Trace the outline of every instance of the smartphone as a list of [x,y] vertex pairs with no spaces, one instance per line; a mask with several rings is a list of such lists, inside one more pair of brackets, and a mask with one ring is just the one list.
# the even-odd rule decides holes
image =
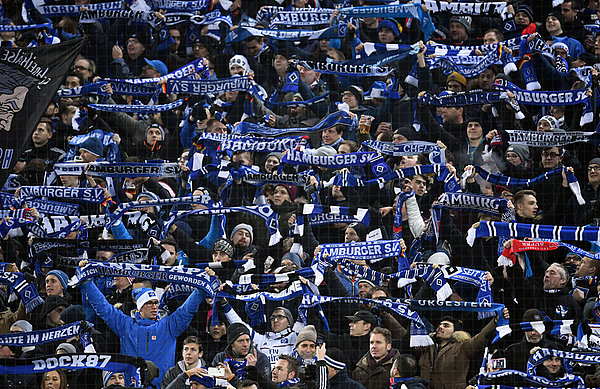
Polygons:
[[224,376],[225,372],[225,368],[208,367],[208,375],[211,376],[216,377],[220,377]]
[[496,359],[491,359],[490,362],[490,368],[493,369],[497,369],[499,370],[506,369],[506,358],[498,358]]

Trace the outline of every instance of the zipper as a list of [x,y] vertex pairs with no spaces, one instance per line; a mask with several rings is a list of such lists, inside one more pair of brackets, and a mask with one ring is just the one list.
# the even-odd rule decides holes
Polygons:
[[147,350],[145,351],[149,351],[149,331],[147,331]]

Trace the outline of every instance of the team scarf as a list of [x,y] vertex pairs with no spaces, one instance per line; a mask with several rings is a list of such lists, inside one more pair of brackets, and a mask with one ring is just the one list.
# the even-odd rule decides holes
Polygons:
[[499,17],[503,20],[509,19],[511,15],[508,13],[507,4],[504,2],[487,2],[483,3],[475,2],[462,2],[458,3],[441,1],[427,0],[423,0],[423,4],[429,8],[431,13],[435,13],[448,12],[453,15],[494,15]]
[[307,187],[309,184],[311,176],[303,174],[296,174],[284,173],[280,174],[276,173],[267,173],[255,172],[253,169],[251,172],[247,172],[243,177],[244,182],[254,185],[261,186],[265,184],[276,184],[280,183]]
[[23,274],[16,272],[5,272],[0,273],[0,283],[10,286],[10,292],[16,291],[21,298],[22,302],[26,309],[26,313],[30,313],[36,307],[44,303],[44,301],[40,296],[34,285],[27,282]]
[[46,251],[57,249],[66,249],[64,250],[80,249],[98,251],[105,251],[120,252],[145,248],[147,245],[147,240],[79,240],[67,239],[45,238],[35,238],[32,247],[33,254],[39,254]]
[[593,121],[593,111],[589,99],[587,95],[588,89],[557,91],[532,91],[524,90],[505,80],[499,80],[493,84],[493,88],[508,91],[514,93],[516,101],[522,104],[540,106],[553,106],[557,105],[561,106],[574,105],[582,103],[584,104],[583,114],[580,120],[580,125],[582,126]]
[[[454,93],[443,96],[438,96],[427,94],[427,93],[417,99],[421,102],[421,103],[438,107],[448,106],[449,107],[456,107],[468,105],[472,105],[491,104],[503,102],[509,104],[515,112],[515,117],[518,119],[522,119],[525,117],[520,108],[519,104],[514,98],[510,98],[506,92],[496,92],[498,91],[487,92],[480,90],[474,90],[474,91]],[[495,108],[492,113],[497,116]]]
[[420,141],[409,141],[400,143],[384,142],[373,140],[367,140],[362,142],[362,145],[377,151],[385,155],[398,157],[405,156],[412,156],[420,154],[429,154],[430,161],[434,164],[445,164],[445,150],[441,148],[435,143]]
[[595,352],[593,353],[570,351],[566,351],[544,348],[537,350],[528,361],[527,366],[527,370],[530,374],[534,373],[535,367],[543,363],[547,358],[556,357],[573,362],[578,362],[584,364],[600,364],[600,353]]
[[373,6],[347,7],[339,9],[340,14],[352,17],[374,17],[407,18],[411,18],[418,19],[423,33],[425,37],[425,41],[429,40],[429,37],[435,32],[436,28],[428,12],[423,12],[420,1],[411,4],[397,5],[379,5]]
[[345,24],[340,24],[338,25],[315,31],[299,29],[287,29],[283,30],[275,29],[259,29],[252,27],[239,27],[229,32],[226,38],[226,43],[234,43],[243,41],[251,36],[255,36],[273,39],[275,40],[294,41],[305,39],[312,40],[344,38],[346,34],[347,28]]
[[165,15],[165,24],[168,26],[172,26],[183,23],[189,22],[191,28],[198,27],[202,27],[208,25],[218,24],[222,22],[226,23],[230,27],[232,27],[233,23],[230,15],[223,15],[221,10],[217,9],[206,14],[200,15],[189,13],[170,13]]
[[301,152],[299,151],[290,150],[282,158],[281,162],[291,165],[314,166],[319,166],[332,169],[339,169],[347,167],[363,167],[377,155],[375,152],[359,152],[355,153],[339,154],[332,156],[318,156]]
[[339,124],[347,126],[352,126],[353,120],[349,114],[343,111],[337,111],[329,115],[314,126],[310,127],[292,128],[279,129],[246,122],[242,122],[234,127],[233,134],[240,135],[255,134],[265,136],[279,136],[292,133],[309,133],[321,131],[335,126]]
[[565,247],[570,250],[570,251],[580,255],[583,257],[585,256],[596,260],[600,260],[600,253],[591,253],[578,247],[572,245],[564,242],[557,242],[561,247]]
[[120,178],[151,177],[178,177],[183,173],[177,163],[110,163],[94,162],[89,164],[85,174],[96,177],[116,177]]
[[288,150],[294,149],[299,146],[304,137],[259,138],[225,134],[203,133],[199,136],[199,140],[206,140],[220,143],[220,148],[223,150],[228,150],[232,152],[243,151],[266,152],[282,152]]
[[153,96],[157,90],[157,86],[152,84],[134,84],[122,81],[112,80],[110,82],[113,93],[117,95],[146,96]]
[[91,23],[95,23],[100,19],[127,19],[139,22],[144,22],[157,29],[162,25],[164,25],[164,21],[156,15],[154,11],[150,11],[118,10],[90,10],[80,11],[79,23],[82,24]]
[[274,6],[263,6],[257,13],[256,18],[257,22],[261,23],[268,22],[270,27],[279,25],[294,26],[304,26],[329,25],[332,14],[334,10],[330,8],[295,8],[292,10],[286,10],[282,7]]
[[[318,96],[316,96],[307,100],[303,100],[295,101],[296,100],[278,102],[271,98],[265,102],[262,98],[261,95],[256,93],[256,87],[253,91],[255,97],[257,97],[263,101],[269,108],[278,107],[291,107],[304,106],[306,107],[326,101],[330,94],[330,90]],[[276,96],[276,92],[271,96]]]
[[177,11],[187,11],[193,9],[197,11],[203,11],[210,10],[213,4],[212,0],[147,0],[148,5],[154,9],[161,9]]
[[81,322],[78,321],[73,323],[51,329],[27,332],[4,334],[0,334],[0,345],[22,347],[33,346],[70,338],[74,337],[80,334],[81,330]]
[[108,82],[104,81],[97,82],[79,86],[74,88],[60,89],[56,92],[57,97],[69,97],[84,96],[89,94],[96,95],[105,96],[109,96],[107,89]]
[[134,104],[130,105],[126,104],[88,104],[89,107],[100,111],[113,112],[140,113],[156,113],[161,112],[170,111],[177,108],[181,106],[185,103],[186,99],[180,99],[173,102],[165,104],[156,105]]
[[140,370],[146,366],[146,362],[140,358],[118,354],[76,353],[72,354],[45,356],[22,359],[13,358],[7,359],[0,359],[0,374],[7,375],[37,374],[52,371],[59,369],[84,369],[91,368],[123,373],[131,377],[135,382],[134,387],[141,387]]
[[[103,146],[103,150],[105,150],[106,157],[106,161],[111,162],[120,162],[120,154],[118,145],[113,138],[115,133],[111,132],[107,132],[100,129],[94,129],[94,130],[84,134],[75,136],[71,138],[68,144],[68,149],[64,160],[71,161],[78,153],[78,147],[80,147],[82,143],[91,138],[96,138],[100,140]],[[65,166],[70,163],[79,166],[85,166],[85,164],[79,164],[72,162],[60,163],[60,166]],[[86,111],[77,111],[81,113]]]
[[398,196],[394,216],[393,228],[393,232],[392,237],[396,240],[402,239],[402,209],[405,201],[412,197],[416,196],[415,195],[414,189],[409,192],[402,191]]
[[378,241],[356,242],[333,244],[322,244],[320,253],[316,257],[317,261],[327,256],[331,259],[350,259],[370,261],[378,261],[384,258],[395,257],[400,257],[403,251],[400,241],[392,240],[382,240]]
[[134,250],[131,250],[120,253],[116,253],[112,255],[109,261],[117,263],[129,263],[138,264],[146,262],[148,259],[148,249],[138,249]]
[[448,54],[455,55],[474,55],[476,51],[480,51],[483,53],[487,53],[496,50],[501,46],[505,46],[512,49],[518,49],[521,41],[530,35],[525,35],[522,37],[520,36],[497,43],[478,45],[467,45],[463,46],[442,44],[434,42],[427,45],[427,50],[426,54],[431,54],[444,55]]
[[[49,215],[79,216],[79,206],[76,204],[71,204],[39,199],[27,199],[26,202],[28,207],[37,209],[40,214]],[[0,199],[1,209],[7,209],[11,208],[13,209],[21,207],[24,201],[18,199],[12,194],[4,192],[0,192]]]
[[[407,56],[416,54],[420,51],[420,47],[417,45],[393,44],[388,44],[368,42],[363,42],[363,49],[356,53],[356,59],[343,62],[349,64],[367,64],[371,62],[373,58],[377,58],[377,65],[381,66],[387,63],[406,58]],[[372,57],[370,61],[365,61],[371,57]],[[399,55],[402,58],[398,58]],[[391,57],[388,59],[385,57]]]
[[502,139],[504,136],[509,144],[525,145],[531,147],[547,148],[554,147],[560,147],[576,143],[590,143],[596,145],[600,145],[600,137],[597,132],[592,132],[570,131],[563,133],[548,132],[521,130],[500,130],[501,134],[494,138],[492,142],[497,141],[498,138]]
[[[567,374],[562,378],[555,380],[551,380],[545,377],[526,373],[521,371],[509,369],[504,369],[497,371],[489,372],[481,374],[477,379],[481,380],[481,378],[493,379],[507,377],[517,376],[527,381],[537,385],[536,387],[555,388],[563,388],[576,383],[578,388],[586,388],[581,377],[571,374]],[[508,386],[498,385],[498,386],[494,385],[495,388],[506,389],[513,388]],[[478,387],[491,387],[488,385],[478,385]]]
[[492,65],[501,64],[505,73],[509,73],[517,70],[515,63],[515,59],[509,54],[505,52],[501,46],[498,50],[491,51],[483,56],[450,56],[436,57],[427,61],[431,68],[438,68],[446,74],[450,74],[453,72],[458,72],[468,78],[476,77],[482,73]]
[[46,237],[53,238],[64,239],[70,234],[77,231],[84,234],[83,238],[87,238],[87,232],[86,228],[88,227],[83,221],[78,219],[66,225],[60,226],[56,225],[49,228],[45,228],[49,223],[49,219],[45,218],[38,221],[41,224],[29,223],[25,226],[30,232],[39,237]]
[[[74,5],[56,4],[40,5],[42,6],[36,4],[36,8],[39,13],[44,16],[49,17],[67,16],[76,17],[78,16],[81,10],[82,5]],[[122,2],[118,1],[116,2],[112,2],[92,4],[86,4],[85,7],[89,10],[119,10],[123,8]]]
[[40,29],[45,28],[49,29],[53,27],[51,23],[45,23],[43,24],[38,24],[16,25],[0,25],[0,31],[3,32],[9,32],[24,31],[32,29]]
[[341,76],[354,76],[358,77],[367,76],[385,76],[391,73],[391,69],[372,65],[350,65],[342,63],[332,62],[298,61],[297,64],[311,70],[324,74],[329,74]]
[[419,165],[412,167],[399,169],[392,171],[390,170],[378,178],[369,180],[362,180],[357,178],[346,170],[336,175],[333,180],[333,185],[338,185],[343,187],[364,186],[377,184],[379,188],[383,188],[386,182],[398,179],[410,178],[416,175],[436,174],[437,179],[444,183],[445,192],[456,192],[460,190],[458,182],[445,166],[437,165]]
[[84,202],[93,203],[100,203],[104,202],[104,191],[100,188],[76,188],[52,186],[22,186],[20,194],[21,198],[38,197],[63,198],[67,198],[76,199]]
[[543,321],[525,322],[504,325],[496,328],[496,334],[492,343],[495,343],[502,338],[510,334],[515,330],[525,332],[534,330],[542,334],[546,332],[547,328],[550,329],[550,333],[557,336],[571,334],[573,333],[570,327],[574,321],[572,320],[551,320],[546,317]]
[[591,226],[570,226],[544,225],[520,223],[488,222],[480,221],[478,227],[469,229],[467,235],[467,242],[471,247],[475,239],[481,237],[501,237],[546,239],[574,241],[596,241],[600,240],[600,228]]
[[[539,176],[528,179],[521,179],[510,177],[497,173],[490,173],[479,166],[473,166],[473,168],[480,177],[492,184],[513,187],[530,187],[544,182],[556,175],[561,175],[564,171],[566,175],[569,187],[580,205],[584,205],[585,201],[582,196],[579,184],[574,174],[566,170],[566,167],[558,167],[548,171]],[[466,177],[473,172],[470,168],[462,174],[461,182],[466,181]]]
[[502,253],[502,254],[498,259],[498,266],[507,266],[512,267],[516,262],[516,256],[513,254],[531,250],[536,251],[549,251],[556,250],[559,246],[559,242],[541,241],[524,241],[516,239],[512,239],[512,243],[510,248],[505,248]]
[[204,74],[208,69],[202,62],[203,58],[199,58],[189,63],[166,75],[158,77],[151,78],[135,79],[104,79],[107,81],[111,82],[111,83],[115,81],[123,83],[138,84],[142,84],[159,83],[174,79],[182,79],[188,77],[197,73]]
[[133,277],[180,284],[190,285],[203,290],[211,297],[215,295],[220,285],[220,281],[215,277],[211,277],[202,269],[190,268],[175,266],[170,266],[139,264],[103,263],[93,262],[87,264],[83,267],[79,268],[74,277],[69,280],[69,286],[74,286],[91,277],[104,276],[112,277],[116,276]]
[[536,36],[533,40],[529,41],[524,39],[522,44],[527,45],[527,51],[531,53],[539,53],[549,58],[555,65],[557,71],[563,75],[568,74],[568,64],[566,60],[555,52],[540,36]]
[[222,79],[208,80],[210,79],[200,80],[176,79],[172,79],[167,82],[165,92],[171,94],[179,94],[202,95],[210,94],[219,95],[228,92],[235,91],[252,92],[252,82],[249,77],[245,76],[243,77],[233,77]]
[[[342,215],[328,214],[325,213],[321,214],[314,214],[306,216],[306,220],[311,226],[314,225],[318,226],[322,225],[340,223],[346,223],[348,224],[352,223],[359,222],[359,220],[353,216],[349,215]],[[370,221],[369,213],[363,219],[362,223],[368,226]]]

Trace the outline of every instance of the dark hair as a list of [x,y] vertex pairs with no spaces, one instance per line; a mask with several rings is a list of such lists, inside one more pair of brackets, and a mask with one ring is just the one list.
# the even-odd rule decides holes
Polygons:
[[256,385],[256,387],[260,387],[259,386],[257,382],[252,380],[247,379],[243,381],[242,381],[239,387],[240,389],[245,388],[247,388],[253,385]]
[[79,81],[80,86],[83,86],[84,84],[84,80],[82,76],[78,73],[73,71],[71,72],[70,72],[65,76],[65,80],[69,77],[76,77]]
[[46,117],[42,117],[39,121],[38,124],[41,123],[45,124],[46,128],[48,132],[52,132],[53,130],[52,120]]
[[[504,41],[504,37],[502,33],[499,29],[495,28],[490,28],[484,32],[484,37],[487,33],[491,32],[495,33],[497,38],[500,42]],[[566,0],[564,1],[568,1],[570,0]]]
[[407,378],[416,376],[418,372],[418,366],[417,361],[415,357],[409,354],[400,354],[393,362],[392,370],[396,369],[398,372],[401,378]]
[[160,241],[161,244],[166,244],[174,246],[176,252],[179,251],[178,243],[177,243],[175,239],[171,237],[168,237]]
[[350,149],[351,152],[357,152],[359,148],[358,144],[356,142],[349,140],[344,140],[339,143],[339,146],[344,145],[348,145]]
[[40,389],[44,389],[46,387],[45,383],[45,379],[49,372],[55,372],[59,374],[60,380],[60,384],[59,389],[67,389],[68,387],[67,377],[65,371],[62,369],[58,369],[56,370],[48,371],[43,373],[41,381]]
[[536,192],[532,190],[527,189],[525,190],[521,190],[514,194],[513,197],[513,202],[516,206],[519,202],[519,204],[523,202],[526,195],[531,195],[535,197],[536,196]]
[[199,352],[201,352],[203,351],[203,347],[200,340],[197,336],[192,336],[189,336],[184,339],[183,344],[184,346],[188,344],[193,343],[198,344],[199,348]]
[[300,369],[300,365],[299,361],[295,358],[289,355],[279,355],[279,360],[284,360],[288,362],[288,374],[292,372],[294,372],[294,377],[298,377]]
[[376,327],[372,330],[371,335],[378,334],[380,334],[384,336],[386,343],[387,344],[391,344],[392,340],[392,337],[391,332],[389,329],[380,327]]

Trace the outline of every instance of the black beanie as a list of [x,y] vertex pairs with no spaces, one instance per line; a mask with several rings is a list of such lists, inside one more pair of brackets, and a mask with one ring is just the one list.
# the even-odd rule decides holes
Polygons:
[[244,324],[238,323],[232,323],[234,324],[230,324],[227,328],[227,342],[228,346],[229,346],[242,335],[246,334],[250,336],[250,331]]

